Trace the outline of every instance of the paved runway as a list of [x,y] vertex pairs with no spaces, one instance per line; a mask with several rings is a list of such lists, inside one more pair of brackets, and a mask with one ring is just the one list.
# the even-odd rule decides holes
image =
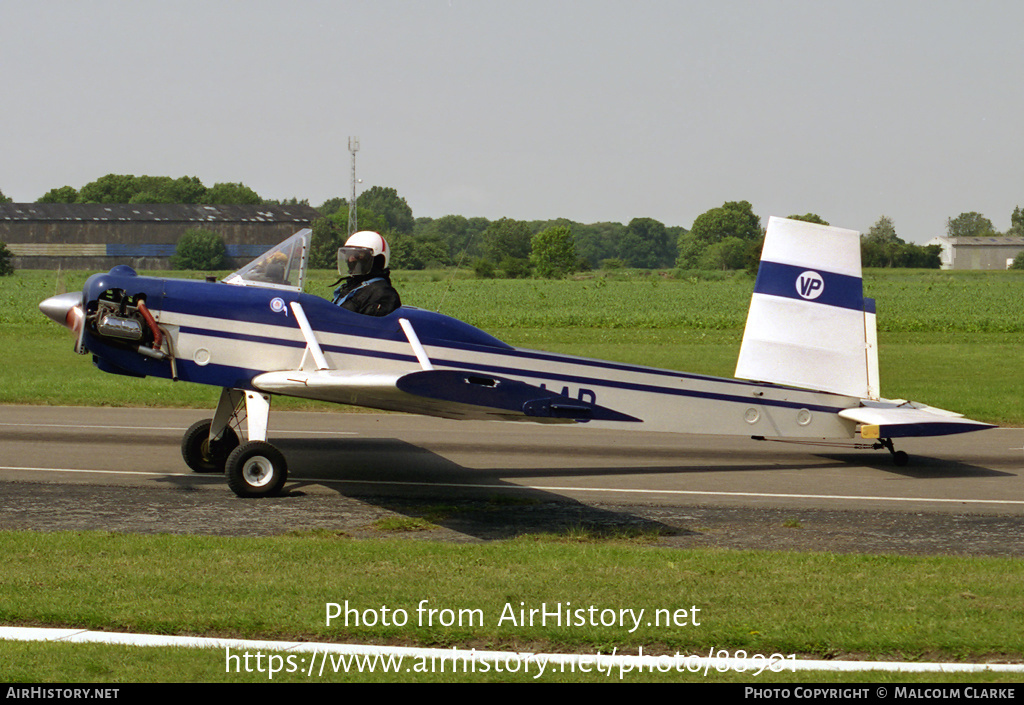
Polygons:
[[263,536],[292,531],[327,531],[355,537],[384,535],[457,542],[480,542],[528,534],[588,531],[614,536],[639,534],[661,546],[917,554],[1024,555],[1021,526],[1024,509],[1024,429],[1003,429],[899,444],[913,456],[910,466],[895,468],[887,452],[814,447],[718,437],[610,432],[591,428],[445,421],[415,416],[353,413],[272,413],[270,437],[287,456],[291,472],[282,497],[264,500],[237,499],[221,477],[191,473],[180,458],[180,436],[205,411],[0,406],[0,529],[125,531],[130,532]]
[[[781,508],[853,509],[1024,515],[1024,429],[1002,429],[930,439],[907,439],[896,445],[911,454],[911,465],[897,469],[887,452],[786,444],[722,437],[609,431],[579,427],[451,421],[394,414],[273,412],[269,439],[280,447],[290,462],[288,491],[443,497],[450,499],[537,492],[582,502],[607,501],[675,506],[700,505]],[[201,410],[132,409],[0,406],[0,481],[207,489],[231,494],[222,477],[191,474],[179,455],[180,434],[194,421],[210,414]]]

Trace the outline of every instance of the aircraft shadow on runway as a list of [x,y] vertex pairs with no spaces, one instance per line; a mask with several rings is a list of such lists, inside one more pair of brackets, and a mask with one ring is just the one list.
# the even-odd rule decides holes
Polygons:
[[397,439],[283,440],[278,442],[294,468],[293,477],[284,488],[284,496],[300,495],[304,486],[321,483],[343,495],[410,517],[423,518],[432,523],[474,538],[493,540],[531,534],[581,534],[621,538],[697,535],[692,531],[629,513],[593,506],[556,493],[517,485],[502,479],[508,471],[467,468],[434,452]]
[[960,460],[916,455],[912,456],[908,465],[901,467],[896,466],[887,454],[881,453],[874,455],[854,452],[850,453],[841,453],[819,454],[818,457],[825,458],[834,463],[857,465],[879,470],[913,479],[979,478],[988,477],[1015,477],[1014,473],[1005,472],[968,463]]
[[[570,533],[580,531],[609,535],[686,535],[694,532],[619,510],[613,510],[577,501],[561,493],[520,486],[511,481],[516,478],[605,476],[827,469],[846,464],[897,473],[910,478],[995,476],[1007,474],[957,461],[916,456],[913,465],[898,469],[886,453],[863,452],[815,454],[789,450],[767,454],[762,462],[736,462],[737,454],[721,450],[702,451],[697,465],[676,463],[664,448],[654,453],[663,463],[640,466],[627,461],[643,454],[643,448],[619,448],[614,452],[626,462],[609,466],[565,467],[554,460],[544,461],[542,453],[527,467],[479,468],[467,467],[422,447],[397,439],[280,439],[278,443],[292,466],[291,478],[284,490],[284,495],[301,496],[303,486],[318,484],[342,494],[409,517],[418,517],[463,534],[489,540],[536,533]],[[499,447],[498,452],[515,453],[516,447]],[[606,457],[606,450],[588,450]]]
[[[633,446],[558,448],[558,456],[572,456],[574,465],[568,466],[552,456],[551,449],[529,448],[497,442],[481,444],[489,455],[528,460],[505,467],[473,467],[460,465],[438,452],[395,438],[364,439],[280,439],[279,443],[288,456],[296,475],[336,481],[360,481],[383,480],[441,484],[446,482],[479,483],[519,477],[607,476],[641,474],[678,474],[827,469],[838,466],[864,467],[921,479],[1014,476],[1009,473],[955,459],[913,455],[908,466],[897,467],[888,452],[856,449],[822,452],[813,446],[790,443],[782,444],[753,443],[749,451],[738,452],[732,448],[694,448],[687,446],[676,448]],[[587,457],[599,459],[602,465],[585,465]],[[431,442],[431,447],[446,451],[445,444]]]

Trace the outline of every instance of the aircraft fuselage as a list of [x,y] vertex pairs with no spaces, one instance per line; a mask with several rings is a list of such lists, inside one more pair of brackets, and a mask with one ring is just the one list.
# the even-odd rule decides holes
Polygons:
[[[307,343],[296,319],[293,304],[301,306],[331,370],[400,376],[423,368],[399,321],[409,321],[434,369],[466,373],[476,380],[513,380],[616,413],[596,416],[587,426],[624,425],[638,430],[801,438],[854,438],[857,424],[836,416],[840,410],[859,405],[856,398],[839,395],[515,348],[459,320],[407,306],[379,319],[346,311],[315,295],[202,281],[143,277],[124,266],[89,278],[82,295],[89,315],[101,300],[112,310],[109,335],[101,335],[94,325],[86,329],[82,341],[99,368],[113,373],[169,378],[233,389],[275,392],[254,382],[265,373],[300,369],[309,365]],[[288,395],[388,409],[408,410],[445,417],[550,422],[572,422],[556,415],[526,415],[510,409],[481,410],[468,404],[462,409],[447,390],[443,404],[432,401],[429,394],[377,394],[347,387],[343,390],[291,386]],[[135,327],[146,337],[144,322],[118,330],[118,296],[127,300],[122,318],[129,319],[133,301],[142,300],[168,341],[173,358],[138,354]]]

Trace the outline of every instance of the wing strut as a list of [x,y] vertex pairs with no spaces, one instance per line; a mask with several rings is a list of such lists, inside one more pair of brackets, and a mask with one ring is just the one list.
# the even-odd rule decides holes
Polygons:
[[409,319],[401,318],[399,322],[421,366],[424,371],[430,371],[434,369],[428,356],[417,335]]
[[315,336],[302,307],[297,301],[293,301],[290,305],[305,340],[307,344],[307,348],[312,355],[318,370],[326,370],[330,368]]

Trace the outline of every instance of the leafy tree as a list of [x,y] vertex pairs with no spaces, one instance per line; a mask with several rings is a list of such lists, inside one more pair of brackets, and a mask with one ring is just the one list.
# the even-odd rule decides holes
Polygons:
[[1011,227],[1007,234],[1013,236],[1024,236],[1024,211],[1018,205],[1014,210],[1011,216]]
[[226,247],[221,237],[212,231],[200,229],[189,229],[182,235],[177,244],[176,253],[171,259],[171,264],[174,269],[215,270],[222,269],[225,264]]
[[[738,248],[733,238],[747,243],[741,263],[736,268],[744,267],[756,273],[763,237],[759,217],[753,213],[751,204],[746,201],[724,202],[722,207],[710,209],[696,218],[690,231],[681,233],[677,240],[678,257],[675,266],[688,269],[707,266],[713,262],[717,269],[724,261],[736,265],[739,260],[736,254]],[[712,246],[729,239],[731,244],[718,249],[705,260],[705,251]],[[816,217],[813,213],[799,218]]]
[[[387,222],[383,217],[368,209],[358,205],[357,210],[357,222],[359,230],[369,230],[381,233],[387,237],[390,245],[393,234],[388,232]],[[347,235],[349,207],[346,204],[329,216]]]
[[995,230],[990,220],[977,212],[965,212],[954,218],[947,219],[947,233],[949,237],[979,237],[992,236],[996,234]]
[[208,190],[197,177],[182,177],[175,179],[165,176],[135,176],[132,186],[136,193],[127,202],[140,204],[155,203],[200,203],[207,194]]
[[262,203],[262,199],[250,188],[240,183],[222,183],[208,189],[196,176],[184,176],[176,179],[166,176],[140,176],[117,174],[109,174],[85,185],[79,192],[68,186],[51,190],[38,201],[42,203],[94,203],[117,204],[133,203],[137,204],[158,203],[250,204],[255,205]]
[[819,224],[829,226],[829,223],[816,214],[812,213],[808,213],[803,215],[791,215],[787,217],[788,219]]
[[0,276],[12,275],[14,272],[14,268],[12,260],[13,255],[6,247],[5,243],[0,242]]
[[760,222],[760,218],[753,213],[751,204],[745,200],[736,202],[725,202],[722,207],[711,209],[697,217],[694,222],[691,231],[697,240],[709,245],[731,237],[736,237],[742,240],[751,241],[757,240],[762,234]]
[[874,243],[901,243],[903,242],[897,235],[893,220],[890,217],[883,215],[872,225],[864,239]]
[[675,257],[676,246],[669,238],[665,225],[651,218],[634,218],[627,226],[618,243],[618,256],[626,262],[628,266],[640,268],[653,268],[671,265]]
[[172,200],[169,202],[180,203],[188,203],[192,204],[199,203],[207,196],[208,190],[198,177],[183,176],[172,181],[165,182],[166,193]]
[[937,269],[941,268],[941,253],[942,249],[940,245],[917,246],[909,243],[906,247],[911,248],[911,253],[908,259],[910,263],[906,266],[921,268]]
[[129,203],[132,197],[138,193],[135,176],[130,175],[108,174],[85,185],[79,192],[79,203],[111,203],[120,204]]
[[466,257],[474,257],[482,254],[482,239],[477,237],[482,229],[472,227],[469,219],[459,215],[446,215],[438,219],[422,218],[417,219],[413,232],[417,241],[428,241],[439,245],[446,249],[448,261],[456,263],[466,261]]
[[941,247],[937,245],[925,247],[907,243],[898,237],[892,219],[882,215],[861,239],[861,258],[863,267],[896,267],[939,268],[941,264],[940,256]]
[[205,204],[216,205],[260,205],[262,201],[258,194],[250,188],[241,183],[219,183],[208,189],[201,202]]
[[308,199],[300,199],[296,197],[285,199],[263,199],[261,204],[266,205],[294,206],[298,205],[309,206],[309,202]]
[[483,258],[477,258],[473,264],[473,269],[477,278],[485,278],[489,279],[496,277],[496,269],[494,264],[488,260]]
[[742,269],[747,265],[747,254],[749,243],[740,238],[731,236],[708,246],[703,252],[700,258],[699,263],[701,269],[721,270]]
[[434,269],[448,266],[450,262],[447,247],[441,240],[436,238],[424,239],[408,238],[410,242],[408,254],[405,261],[409,263],[405,267],[411,269]]
[[499,268],[507,278],[522,278],[530,276],[530,262],[528,258],[506,257],[497,264]]
[[901,245],[906,243],[897,235],[893,220],[887,216],[883,215],[872,225],[867,234],[861,237],[861,258],[863,267],[891,267],[896,266],[897,254]]
[[342,207],[347,207],[347,199],[340,197],[334,197],[327,200],[317,209],[322,215],[327,216],[333,215],[335,213]]
[[700,261],[704,251],[707,247],[706,243],[699,241],[692,231],[682,233],[678,238],[677,243],[677,252],[676,267],[683,269],[697,269],[701,266]]
[[366,208],[383,217],[387,223],[387,230],[408,234],[412,233],[415,221],[411,209],[404,198],[400,197],[394,188],[374,186],[359,195],[357,199],[357,207]]
[[338,226],[337,222],[332,218],[322,217],[314,220],[311,224],[312,231],[309,262],[310,269],[326,269],[335,270],[337,266],[337,251],[343,244],[346,238],[346,233],[344,228]]
[[0,191],[0,203],[8,203],[13,202],[11,198],[4,195],[2,191]]
[[625,231],[625,224],[614,222],[601,222],[590,224],[572,224],[577,253],[581,258],[586,259],[591,267],[598,267],[604,259],[617,259],[618,251],[617,245]]
[[52,189],[37,200],[37,203],[75,203],[79,202],[79,194],[77,190],[69,186],[65,186],[60,188]]
[[177,203],[177,201],[171,199],[167,196],[158,192],[153,192],[145,191],[135,194],[128,202],[132,204],[148,204],[171,203]]
[[537,274],[542,277],[549,278],[558,278],[574,271],[577,260],[574,241],[571,230],[568,226],[557,226],[545,230],[533,236],[531,243],[531,253],[530,258]]
[[1023,252],[1018,253],[1011,264],[1010,269],[1017,270],[1024,270],[1024,250]]
[[526,222],[514,220],[509,218],[503,218],[490,224],[482,235],[485,255],[493,262],[504,268],[503,263],[507,261],[520,260],[528,263],[533,232]]

